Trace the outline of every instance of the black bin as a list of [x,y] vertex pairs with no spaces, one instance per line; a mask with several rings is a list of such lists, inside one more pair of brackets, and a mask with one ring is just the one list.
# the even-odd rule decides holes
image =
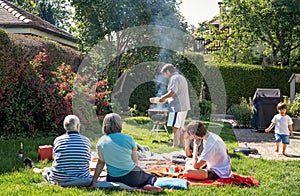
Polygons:
[[277,104],[282,101],[282,97],[280,91],[280,89],[271,89],[257,88],[253,98],[253,102],[254,108],[253,107],[254,112],[253,117],[252,126],[259,131],[261,131],[265,129],[269,126],[274,115],[278,113],[277,109],[276,108]]

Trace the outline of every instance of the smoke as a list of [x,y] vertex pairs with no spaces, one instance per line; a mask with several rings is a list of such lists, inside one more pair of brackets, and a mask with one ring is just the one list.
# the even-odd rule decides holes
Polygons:
[[167,93],[167,86],[168,80],[161,74],[157,75],[156,75],[154,79],[154,80],[156,87],[157,92],[156,95],[158,97],[160,97]]

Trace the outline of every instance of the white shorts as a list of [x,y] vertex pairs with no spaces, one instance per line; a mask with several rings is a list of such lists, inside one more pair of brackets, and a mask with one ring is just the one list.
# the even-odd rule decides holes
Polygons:
[[168,122],[167,125],[172,127],[179,128],[184,128],[186,116],[187,116],[187,111],[182,111],[184,112],[169,112]]

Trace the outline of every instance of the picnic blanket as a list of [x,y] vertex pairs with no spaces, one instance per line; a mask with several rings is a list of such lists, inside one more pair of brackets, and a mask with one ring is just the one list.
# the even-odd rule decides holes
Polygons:
[[258,186],[260,185],[258,181],[252,176],[248,177],[244,177],[236,174],[233,174],[233,178],[221,178],[217,180],[200,180],[184,178],[185,179],[189,182],[189,185],[194,186],[192,185],[210,186],[214,185],[215,186],[219,186],[232,184],[239,185],[254,186]]

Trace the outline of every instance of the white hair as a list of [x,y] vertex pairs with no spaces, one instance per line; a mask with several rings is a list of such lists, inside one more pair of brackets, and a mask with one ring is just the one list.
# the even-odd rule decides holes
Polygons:
[[63,124],[64,128],[67,132],[69,131],[73,132],[71,131],[80,131],[78,130],[77,130],[79,125],[80,125],[80,121],[78,117],[75,115],[69,115],[65,117]]

